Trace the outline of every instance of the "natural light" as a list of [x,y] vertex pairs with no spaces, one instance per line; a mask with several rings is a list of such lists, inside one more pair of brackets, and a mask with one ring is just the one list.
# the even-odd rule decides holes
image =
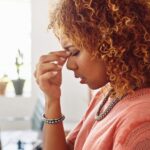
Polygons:
[[[26,95],[30,95],[31,91],[31,15],[30,0],[0,0],[0,19],[1,17],[0,24],[0,53],[1,51],[0,58],[0,78],[5,74],[7,74],[10,81],[17,78],[17,73],[15,64],[18,48],[23,54],[23,64],[20,69],[20,78],[21,78],[25,79],[24,94]],[[11,81],[7,88],[7,95],[13,95],[14,90]]]

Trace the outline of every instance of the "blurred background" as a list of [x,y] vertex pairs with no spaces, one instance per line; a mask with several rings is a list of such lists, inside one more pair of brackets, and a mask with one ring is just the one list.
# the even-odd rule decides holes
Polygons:
[[[24,149],[28,150],[33,149],[33,145],[35,145],[39,139],[42,127],[42,122],[41,118],[43,111],[44,99],[43,94],[38,87],[34,79],[33,74],[36,64],[38,60],[41,55],[49,53],[51,51],[58,50],[62,49],[60,44],[52,32],[47,30],[47,28],[49,21],[49,11],[55,7],[56,0],[0,0],[0,129],[1,147],[6,150],[6,149],[11,150],[19,149],[19,145],[20,147],[24,144]],[[73,129],[76,124],[82,116],[89,103],[91,96],[90,92],[86,85],[81,85],[77,79],[74,79],[73,73],[69,71],[64,67],[63,72],[62,95],[61,99],[62,111],[66,118],[64,122],[64,126],[66,131]]]

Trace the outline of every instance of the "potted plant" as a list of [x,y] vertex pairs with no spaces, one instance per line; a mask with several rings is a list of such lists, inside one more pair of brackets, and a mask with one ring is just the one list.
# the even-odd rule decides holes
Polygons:
[[21,49],[18,49],[15,63],[17,73],[17,77],[18,76],[16,80],[12,80],[15,91],[15,94],[18,95],[22,95],[23,93],[23,89],[25,81],[25,79],[22,79],[20,76],[20,72],[21,68],[23,65],[23,53],[19,50]]
[[5,93],[8,81],[8,77],[5,73],[0,79],[0,95],[5,95]]

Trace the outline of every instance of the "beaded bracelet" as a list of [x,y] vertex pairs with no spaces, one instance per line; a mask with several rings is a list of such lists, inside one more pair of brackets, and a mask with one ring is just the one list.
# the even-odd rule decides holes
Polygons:
[[56,124],[62,122],[65,118],[65,116],[63,114],[60,118],[48,119],[44,116],[46,115],[44,113],[43,116],[43,120],[45,124]]

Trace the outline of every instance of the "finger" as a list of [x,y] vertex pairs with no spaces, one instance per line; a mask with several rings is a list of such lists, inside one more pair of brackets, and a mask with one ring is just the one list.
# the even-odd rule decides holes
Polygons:
[[[53,54],[49,54],[47,55],[43,55],[39,58],[39,62],[42,63],[44,63],[54,61],[59,61],[61,58],[58,56]],[[64,57],[63,59],[65,59]]]
[[63,66],[68,58],[71,54],[71,52],[69,51],[65,51],[65,52],[67,56],[68,57],[63,57],[60,55],[58,54],[60,53],[56,53],[56,55],[60,56],[60,59],[57,63],[62,66]]
[[67,59],[62,57],[60,57],[58,61],[51,61],[51,63],[58,64],[64,64]]
[[48,80],[50,80],[58,74],[58,72],[56,71],[52,71],[54,72],[47,72],[40,76],[38,80],[39,84],[44,84],[42,83]]
[[64,60],[62,59],[56,63],[61,66],[65,66],[64,65],[67,60],[67,59]]
[[36,74],[38,76],[39,76],[47,72],[52,71],[60,71],[62,68],[62,66],[57,64],[51,63],[46,63],[42,64],[39,64]]
[[56,51],[48,53],[50,54],[53,54],[58,56],[61,57],[67,57],[71,54],[69,53],[71,52],[64,50],[60,51]]
[[71,52],[69,51],[57,51],[55,52],[51,52],[48,54],[52,56],[53,55],[60,57],[59,58],[58,62],[59,61],[61,61],[59,62],[63,64],[71,54]]
[[50,52],[50,53],[46,55],[42,55],[39,60],[39,62],[43,63],[41,62],[45,63],[43,62],[56,61],[60,61],[58,60],[63,61],[64,61],[70,56],[70,52],[64,51],[59,51],[55,52]]

